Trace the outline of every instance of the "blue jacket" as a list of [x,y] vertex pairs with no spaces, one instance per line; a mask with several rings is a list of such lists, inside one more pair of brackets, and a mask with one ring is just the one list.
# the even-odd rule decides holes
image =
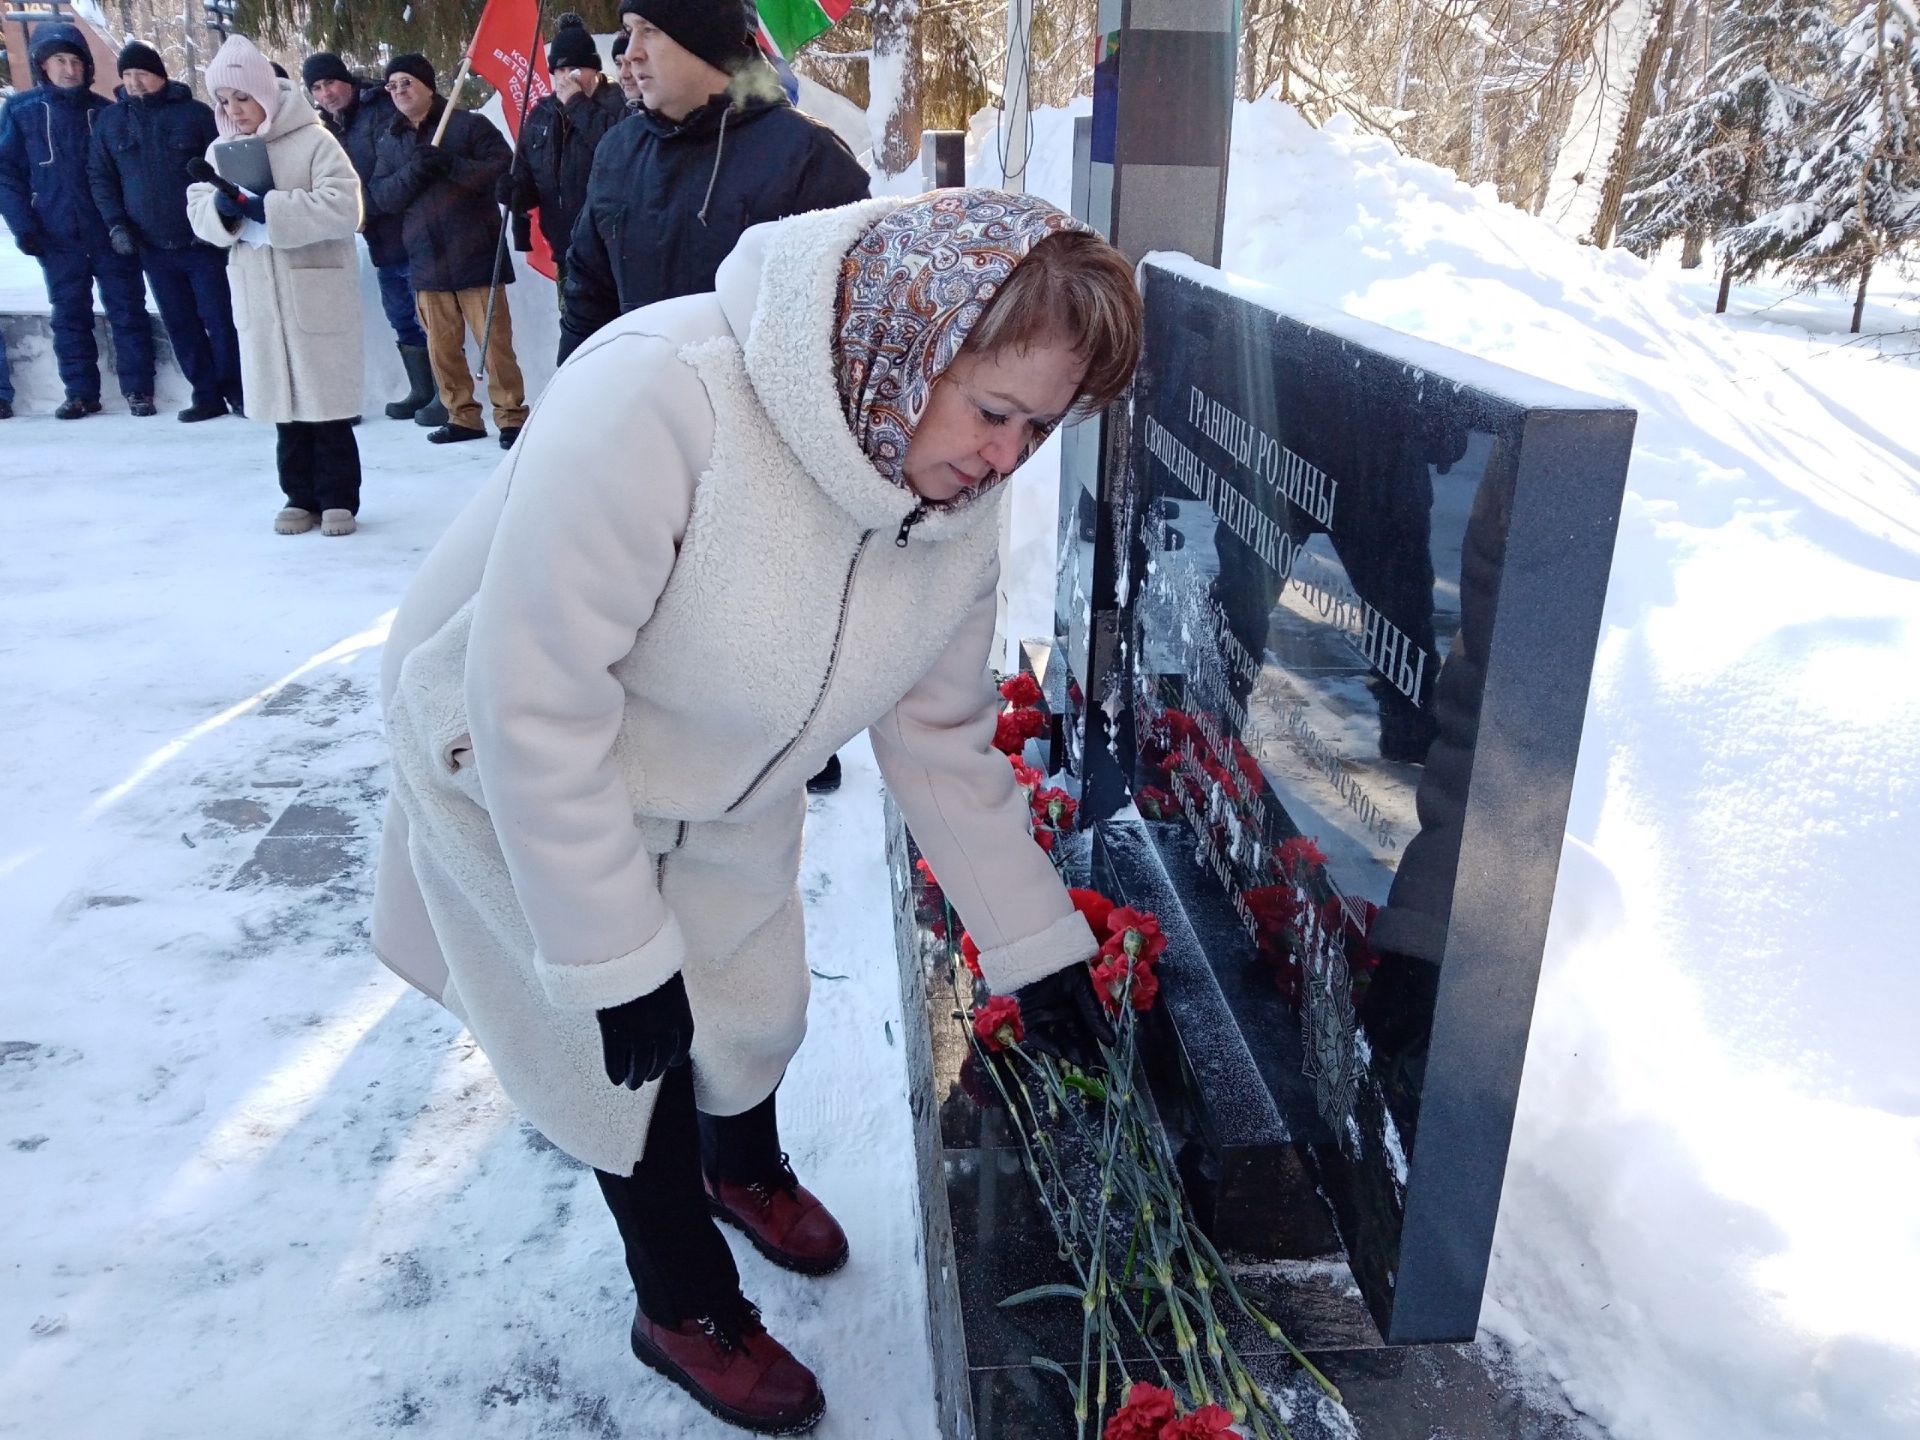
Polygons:
[[80,88],[62,91],[46,78],[45,61],[56,49],[76,47],[86,55],[86,44],[72,26],[52,25],[38,28],[28,57],[39,82],[35,90],[14,96],[0,113],[0,215],[17,238],[38,237],[45,243],[97,251],[108,244],[107,230],[89,190],[88,163],[93,130],[109,102],[91,92],[94,70],[90,54],[83,60],[85,80]]
[[172,81],[150,98],[125,93],[95,123],[89,166],[90,192],[107,228],[128,225],[141,246],[173,250],[199,245],[187,218],[186,189],[191,182],[185,168],[188,161],[204,154],[218,136],[212,108],[193,98],[185,84]]

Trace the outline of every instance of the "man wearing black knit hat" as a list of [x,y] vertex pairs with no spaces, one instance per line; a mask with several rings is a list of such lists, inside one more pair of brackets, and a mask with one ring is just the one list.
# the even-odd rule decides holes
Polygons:
[[625,115],[624,97],[603,77],[597,45],[580,16],[569,11],[558,18],[547,56],[553,91],[535,103],[521,131],[505,199],[521,226],[537,207],[541,228],[560,266],[557,280],[564,293],[565,259],[573,226],[584,203],[593,157],[601,140]]
[[619,11],[630,38],[625,59],[641,92],[642,111],[613,128],[595,155],[584,207],[570,237],[560,359],[616,316],[656,301],[712,290],[717,268],[750,225],[868,198],[869,177],[836,134],[792,107],[752,37],[748,9],[738,0],[624,0]]
[[361,181],[363,196],[362,234],[377,277],[383,310],[393,331],[409,384],[409,395],[384,407],[390,419],[412,419],[432,427],[446,423],[447,416],[437,400],[425,333],[418,322],[401,217],[377,212],[363,200],[375,172],[377,138],[391,127],[397,113],[382,84],[355,75],[337,53],[319,52],[304,60],[301,81],[325,124],[345,149]]
[[138,257],[182,371],[191,386],[192,404],[177,416],[183,423],[215,419],[242,405],[239,345],[232,314],[225,252],[196,238],[187,216],[187,160],[203,155],[218,136],[213,112],[181,83],[170,79],[159,53],[136,40],[119,52],[119,101],[101,114],[95,126],[89,161],[89,185],[117,255]]
[[[433,373],[449,419],[427,437],[438,445],[486,438],[464,345],[469,331],[485,345],[488,392],[502,449],[512,447],[527,416],[522,375],[513,348],[511,322],[504,286],[514,278],[507,268],[494,285],[495,261],[504,222],[494,197],[511,166],[512,153],[503,134],[485,117],[473,111],[448,111],[450,102],[435,92],[435,70],[422,54],[393,56],[386,68],[387,89],[399,114],[377,141],[375,173],[366,193],[369,210],[401,217],[418,314],[427,338]],[[444,115],[448,118],[443,136],[433,139]]]

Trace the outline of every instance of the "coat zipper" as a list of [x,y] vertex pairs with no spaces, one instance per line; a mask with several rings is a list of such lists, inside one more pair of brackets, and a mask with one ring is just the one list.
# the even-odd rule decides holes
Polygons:
[[727,809],[726,813],[732,813],[743,805],[754,795],[771,773],[796,747],[804,737],[819,712],[836,671],[847,624],[851,593],[856,573],[869,541],[876,531],[870,529],[862,533],[846,573],[840,603],[838,620],[827,667],[811,707],[799,731],[762,767],[746,790]]
[[923,503],[917,503],[909,513],[903,518],[894,543],[897,548],[906,548],[909,541],[909,533],[912,527],[925,518],[927,506]]

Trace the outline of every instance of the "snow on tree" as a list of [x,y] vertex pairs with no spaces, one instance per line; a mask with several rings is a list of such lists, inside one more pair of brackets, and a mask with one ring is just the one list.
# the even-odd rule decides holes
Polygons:
[[1774,263],[1810,285],[1854,283],[1857,288],[1851,329],[1859,331],[1867,284],[1880,257],[1920,247],[1920,13],[1913,0],[1867,0],[1840,33],[1832,86],[1813,115],[1803,155],[1787,172],[1770,208],[1723,238],[1722,253],[1740,274]]
[[[1838,42],[1838,32],[1819,0],[1756,0],[1722,8],[1713,20],[1710,61],[1690,97],[1649,122],[1637,154],[1624,205],[1620,243],[1642,255],[1650,254],[1673,236],[1699,230],[1716,237],[1751,222],[1798,157]],[[1718,309],[1724,311],[1733,271],[1724,268]]]

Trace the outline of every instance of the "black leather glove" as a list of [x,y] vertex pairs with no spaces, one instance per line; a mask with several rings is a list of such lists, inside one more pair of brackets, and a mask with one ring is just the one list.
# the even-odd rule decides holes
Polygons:
[[1026,1045],[1086,1071],[1105,1069],[1099,1046],[1115,1044],[1117,1037],[1085,964],[1076,963],[1013,992],[1020,1006]]
[[39,233],[34,232],[18,237],[16,241],[17,247],[22,253],[30,257],[41,257],[44,253],[44,239]]
[[494,200],[497,205],[510,208],[514,206],[517,189],[516,178],[512,171],[505,172],[496,180],[494,190]]
[[454,156],[440,147],[429,143],[417,145],[416,159],[424,175],[431,179],[442,179],[450,175],[454,162]]
[[112,248],[117,255],[130,258],[139,254],[139,244],[130,226],[124,224],[113,227],[110,232],[110,241]]
[[654,991],[623,1004],[597,1011],[606,1072],[610,1083],[632,1089],[663,1077],[670,1068],[687,1062],[695,1026],[682,978],[678,973]]

